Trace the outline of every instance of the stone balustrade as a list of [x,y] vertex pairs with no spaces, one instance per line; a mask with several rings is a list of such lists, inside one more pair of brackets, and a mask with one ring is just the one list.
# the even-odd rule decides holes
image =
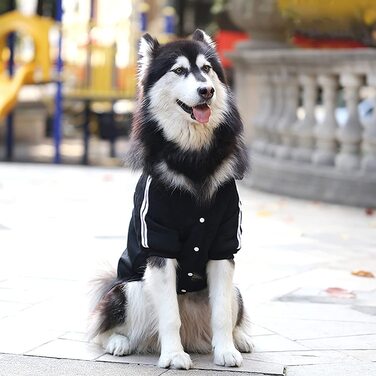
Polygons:
[[[252,172],[247,181],[253,186],[270,192],[291,195],[297,197],[352,205],[376,207],[376,50],[368,49],[344,50],[301,50],[287,48],[263,50],[239,49],[231,55],[235,66],[235,76],[236,94],[240,109],[246,128],[247,141],[251,148],[251,159]],[[373,100],[374,110],[372,114],[361,119],[359,115],[358,104],[366,98]],[[336,114],[342,103],[344,116],[342,121],[338,121]]]

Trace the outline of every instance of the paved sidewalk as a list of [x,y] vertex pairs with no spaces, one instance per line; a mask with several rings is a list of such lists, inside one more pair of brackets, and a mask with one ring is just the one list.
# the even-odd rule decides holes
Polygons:
[[258,192],[239,186],[244,209],[243,248],[236,258],[236,281],[243,293],[251,317],[255,350],[254,354],[244,354],[244,365],[237,369],[226,369],[214,366],[210,356],[193,355],[194,369],[188,372],[160,369],[154,366],[157,360],[156,356],[128,356],[119,358],[104,354],[100,347],[86,341],[87,281],[107,263],[114,265],[125,246],[128,223],[131,213],[133,192],[137,177],[126,169],[10,164],[0,163],[0,375],[144,375],[256,375],[319,376],[376,375],[376,279],[356,276],[351,273],[358,270],[376,273],[376,215],[372,211],[283,198]]

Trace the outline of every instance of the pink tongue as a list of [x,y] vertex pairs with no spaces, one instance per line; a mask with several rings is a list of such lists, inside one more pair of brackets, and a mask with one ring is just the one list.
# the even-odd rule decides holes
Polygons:
[[199,106],[193,107],[193,114],[195,118],[198,122],[203,123],[203,124],[208,122],[211,115],[211,110],[208,106],[204,105],[206,106]]

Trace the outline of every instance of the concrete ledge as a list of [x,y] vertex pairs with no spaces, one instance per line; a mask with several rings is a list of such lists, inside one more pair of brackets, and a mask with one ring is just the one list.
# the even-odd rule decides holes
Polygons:
[[258,154],[254,153],[251,160],[252,173],[246,179],[245,183],[251,187],[272,193],[280,194],[305,199],[316,200],[339,204],[363,207],[376,207],[376,177],[369,175],[365,171],[342,172],[330,166],[319,166],[308,164],[304,164],[289,160],[279,160]]

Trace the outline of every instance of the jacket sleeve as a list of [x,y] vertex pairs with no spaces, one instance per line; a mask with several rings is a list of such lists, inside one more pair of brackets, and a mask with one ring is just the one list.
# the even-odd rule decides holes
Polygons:
[[151,176],[145,178],[144,184],[139,184],[137,195],[135,199],[134,217],[136,228],[137,239],[140,249],[147,254],[147,257],[152,256],[159,256],[169,258],[176,258],[180,252],[181,248],[181,243],[179,239],[179,232],[173,228],[174,220],[168,204],[164,199],[164,195],[157,191],[153,185]]
[[222,220],[218,228],[218,230],[212,246],[209,253],[209,259],[213,260],[232,259],[237,251],[241,249],[242,221],[242,215],[241,204],[236,187],[235,182],[229,193],[229,203]]

